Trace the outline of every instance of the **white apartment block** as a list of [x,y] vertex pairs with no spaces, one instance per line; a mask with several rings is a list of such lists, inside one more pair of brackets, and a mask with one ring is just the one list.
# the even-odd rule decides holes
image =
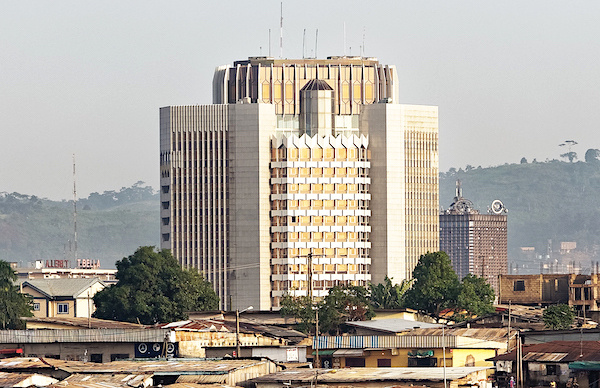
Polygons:
[[261,57],[217,68],[213,82],[213,105],[164,107],[160,111],[161,189],[161,248],[170,249],[184,267],[198,269],[212,282],[221,300],[221,307],[230,309],[252,307],[263,310],[277,308],[283,294],[308,295],[311,272],[313,296],[325,296],[329,288],[339,284],[365,285],[391,277],[397,282],[409,277],[421,254],[438,250],[438,192],[437,107],[396,104],[396,71],[394,67],[380,65],[375,58],[333,57],[326,59],[279,60]]

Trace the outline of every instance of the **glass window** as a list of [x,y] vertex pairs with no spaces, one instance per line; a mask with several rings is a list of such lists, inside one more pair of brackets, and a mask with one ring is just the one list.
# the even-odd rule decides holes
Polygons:
[[58,303],[58,314],[68,314],[69,312],[69,305],[66,303]]

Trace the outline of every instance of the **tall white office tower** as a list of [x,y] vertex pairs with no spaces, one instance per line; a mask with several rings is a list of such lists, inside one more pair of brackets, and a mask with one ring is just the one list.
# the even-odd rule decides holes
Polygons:
[[[160,111],[161,153],[161,247],[169,249],[185,268],[198,268],[214,286],[220,298],[222,308],[245,308],[250,305],[262,310],[277,308],[284,294],[307,295],[311,288],[315,297],[326,295],[329,288],[341,284],[365,285],[391,277],[397,282],[409,277],[420,255],[438,249],[438,194],[437,107],[397,104],[396,69],[392,66],[383,66],[374,58],[352,57],[331,57],[327,59],[280,60],[258,57],[217,68],[213,81],[213,105],[164,107]],[[312,289],[309,284],[311,261],[312,265]]]

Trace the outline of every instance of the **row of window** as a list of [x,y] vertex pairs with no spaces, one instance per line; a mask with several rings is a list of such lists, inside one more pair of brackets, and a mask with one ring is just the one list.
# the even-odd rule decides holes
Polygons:
[[318,242],[322,241],[329,242],[343,242],[347,241],[351,242],[362,241],[368,241],[369,234],[364,232],[291,232],[287,233],[271,233],[271,241],[274,242]]
[[[347,274],[353,274],[366,273],[367,269],[369,266],[365,264],[313,264],[313,274],[334,274],[338,273]],[[294,264],[288,265],[285,264],[281,265],[271,265],[271,272],[273,275],[282,274],[308,274],[308,265],[304,264]]]
[[274,226],[341,226],[349,225],[350,226],[367,225],[369,221],[369,217],[363,216],[300,216],[278,217],[276,216],[271,218],[271,225]]
[[271,251],[271,258],[293,258],[306,257],[310,254],[312,254],[315,260],[320,257],[332,258],[337,257],[360,258],[364,258],[368,257],[370,253],[370,249],[366,248],[273,248]]
[[370,151],[365,148],[282,148],[271,149],[271,161],[317,161],[321,160],[326,161],[354,161],[370,159]]
[[[67,303],[58,303],[57,306],[57,313],[60,314],[68,314],[69,312],[69,304]],[[41,305],[40,307],[40,303],[33,303],[33,311],[40,311]]]
[[324,209],[328,210],[341,209],[368,209],[369,205],[369,201],[363,200],[288,200],[273,200],[271,203],[271,210],[288,210],[286,209],[295,210],[315,210]]
[[[298,290],[308,290],[308,282],[301,280],[287,280],[285,281],[272,281],[272,290],[275,291]],[[367,282],[364,280],[354,280],[350,281],[338,280],[313,280],[313,290],[322,290],[329,289],[337,285],[350,284],[360,286],[365,286]]]
[[319,168],[311,167],[304,168],[271,168],[271,177],[274,178],[299,177],[369,177],[369,169],[360,167],[350,167],[352,168],[340,167],[336,168],[332,167]]
[[271,184],[271,194],[286,194],[288,193],[293,194],[297,193],[304,194],[311,194],[328,193],[332,194],[337,193],[368,193],[370,188],[370,184],[348,184],[344,183],[334,184],[332,183],[328,184],[315,183],[311,184]]

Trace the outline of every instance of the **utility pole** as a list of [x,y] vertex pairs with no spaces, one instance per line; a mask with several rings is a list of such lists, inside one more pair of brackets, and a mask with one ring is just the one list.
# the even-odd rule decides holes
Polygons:
[[510,352],[510,346],[511,328],[511,300],[509,300],[508,317],[508,323],[507,342],[507,352]]

